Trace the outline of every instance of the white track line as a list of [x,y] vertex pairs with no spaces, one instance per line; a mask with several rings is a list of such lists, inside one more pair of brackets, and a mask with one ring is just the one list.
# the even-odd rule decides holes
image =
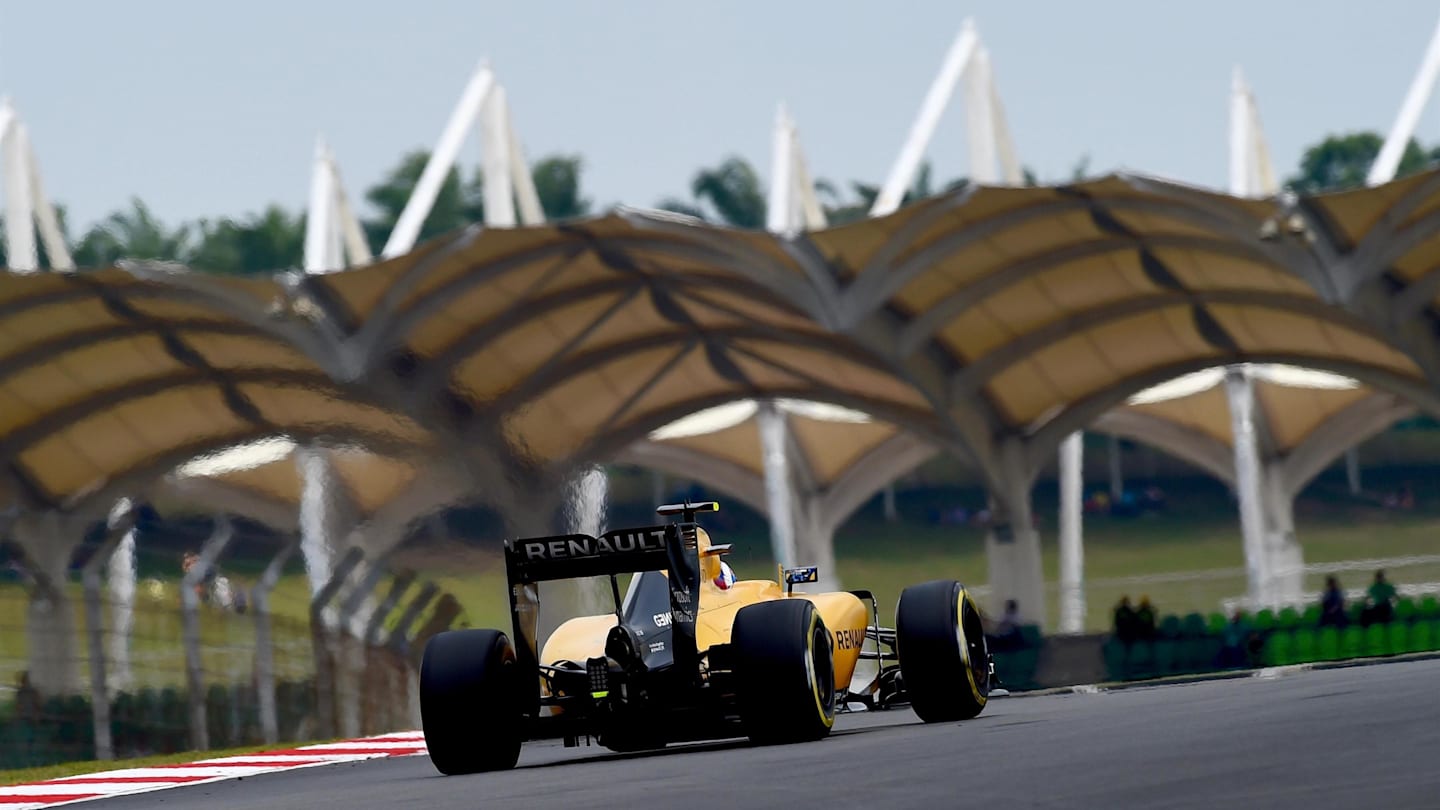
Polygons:
[[0,787],[0,810],[35,810],[104,798],[170,789],[305,767],[311,767],[370,759],[417,755],[426,753],[422,731],[392,733],[366,738],[242,755],[204,759],[172,765],[130,768],[64,777],[42,782]]

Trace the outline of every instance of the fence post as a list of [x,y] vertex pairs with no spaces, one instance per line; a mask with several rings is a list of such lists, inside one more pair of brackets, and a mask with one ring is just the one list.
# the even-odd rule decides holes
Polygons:
[[439,586],[432,582],[427,582],[407,607],[386,640],[385,646],[400,655],[404,656],[408,654],[409,641],[408,637],[410,629],[430,603],[440,592]]
[[416,573],[410,569],[402,569],[395,577],[386,595],[372,612],[365,627],[363,639],[367,673],[376,674],[385,693],[382,699],[388,711],[384,719],[385,730],[390,730],[408,722],[405,718],[409,714],[402,707],[408,703],[408,672],[403,660],[380,645],[380,636],[386,620],[416,579]]
[[235,535],[233,526],[227,515],[216,518],[214,529],[203,545],[197,562],[183,575],[181,592],[182,612],[182,632],[185,651],[191,744],[196,751],[209,749],[208,728],[203,680],[199,612],[199,600],[196,589]]
[[362,716],[367,697],[364,678],[365,654],[361,634],[353,626],[355,616],[386,574],[385,562],[388,554],[370,563],[361,579],[342,600],[337,618],[337,664],[335,678],[340,737],[354,738],[363,734]]
[[315,596],[310,605],[310,619],[315,662],[317,734],[320,739],[327,739],[336,736],[333,663],[328,650],[328,629],[325,625],[324,611],[335,597],[349,575],[364,557],[364,550],[355,545],[349,549],[345,556],[332,570],[331,577]]
[[[105,653],[100,571],[118,547],[123,538],[134,528],[135,516],[133,510],[126,508],[122,514],[112,514],[104,541],[83,567],[82,573],[90,665],[91,699],[95,754],[96,760],[113,760],[115,756],[113,740]],[[116,508],[129,506],[123,500]]]
[[441,591],[434,582],[427,582],[421,588],[419,593],[407,606],[394,627],[386,637],[383,643],[384,649],[390,652],[400,668],[403,679],[402,687],[407,697],[407,723],[413,727],[421,724],[418,695],[418,683],[411,683],[418,679],[418,673],[411,667],[408,654],[408,636],[411,628],[426,608]]
[[406,569],[397,574],[387,595],[372,613],[365,629],[364,640],[367,646],[377,643],[386,618],[395,608],[404,594],[414,582],[417,574],[412,570]]
[[279,739],[278,716],[276,704],[273,640],[271,634],[271,614],[269,598],[271,592],[276,585],[286,563],[300,545],[301,539],[298,534],[283,546],[270,561],[252,591],[251,600],[255,615],[255,631],[256,645],[255,660],[258,709],[263,738],[265,744],[275,744]]

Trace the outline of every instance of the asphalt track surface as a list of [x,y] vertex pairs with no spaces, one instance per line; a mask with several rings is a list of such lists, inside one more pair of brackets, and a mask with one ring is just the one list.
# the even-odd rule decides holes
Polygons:
[[818,743],[756,748],[742,742],[689,745],[646,754],[617,755],[598,748],[565,749],[557,743],[529,743],[515,771],[462,777],[440,777],[423,756],[314,768],[87,803],[97,810],[140,808],[243,810],[259,808],[340,808],[360,810],[401,807],[666,808],[746,810],[766,807],[992,808],[1440,808],[1440,661],[1418,661],[1096,693],[995,699],[980,718],[963,723],[926,726],[908,711],[842,715],[832,736]]

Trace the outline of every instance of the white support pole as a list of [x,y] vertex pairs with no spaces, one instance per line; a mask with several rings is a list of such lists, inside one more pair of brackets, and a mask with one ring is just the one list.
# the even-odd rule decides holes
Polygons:
[[792,121],[792,136],[794,140],[792,154],[792,175],[795,193],[798,197],[798,208],[800,212],[801,224],[806,230],[819,230],[828,226],[828,219],[816,193],[813,179],[799,143],[798,133],[794,130]]
[[361,224],[349,202],[349,198],[334,155],[330,152],[327,156],[327,164],[330,174],[333,197],[332,217],[343,242],[342,265],[347,267],[368,264],[374,259]]
[[125,691],[132,685],[133,679],[130,653],[133,627],[136,590],[136,530],[132,527],[123,537],[116,551],[109,560],[106,578],[111,600],[111,626],[108,655],[112,666],[109,671],[110,688],[115,691]]
[[918,169],[925,150],[956,87],[978,46],[978,38],[973,21],[967,18],[947,55],[940,72],[931,85],[905,143],[869,213],[873,216],[881,216],[897,210]]
[[1236,66],[1233,72],[1230,111],[1230,147],[1229,190],[1234,196],[1253,197],[1266,197],[1275,195],[1279,187],[1273,163],[1260,121],[1257,102],[1243,75],[1240,66]]
[[482,64],[473,76],[453,112],[405,208],[402,212],[382,252],[383,257],[390,258],[407,252],[413,247],[449,172],[454,166],[467,133],[477,120],[481,110],[494,84],[494,76],[488,64]]
[[1251,161],[1251,145],[1249,110],[1246,87],[1241,70],[1237,65],[1233,70],[1230,105],[1229,138],[1229,191],[1234,196],[1248,196],[1250,192]]
[[16,135],[20,138],[25,159],[25,169],[31,194],[35,223],[41,242],[45,248],[49,267],[53,270],[66,271],[76,269],[64,237],[57,212],[45,192],[34,151],[29,139],[28,130],[23,124],[18,124]]
[[5,213],[4,227],[7,263],[12,271],[31,272],[38,270],[38,255],[35,236],[33,199],[23,130],[13,112],[7,105],[6,112],[0,119],[4,126],[0,131],[0,162],[4,173]]
[[798,230],[798,223],[793,220],[795,183],[793,172],[793,163],[795,148],[788,112],[783,102],[777,110],[772,139],[772,158],[770,183],[767,204],[767,230],[779,234],[789,234]]
[[1264,536],[1265,531],[1261,487],[1261,468],[1253,412],[1255,404],[1252,378],[1243,367],[1231,367],[1226,370],[1226,393],[1231,415],[1235,454],[1236,482],[1248,583],[1248,601],[1253,610],[1267,604],[1270,574]]
[[1367,177],[1367,185],[1378,185],[1388,182],[1394,178],[1407,146],[1416,129],[1421,114],[1440,75],[1440,25],[1437,25],[1419,69],[1414,78],[1395,121]]
[[303,264],[306,274],[324,273],[340,269],[332,250],[333,218],[335,193],[328,148],[322,136],[316,142],[307,212]]
[[1020,163],[1003,105],[994,80],[993,66],[990,66],[987,57],[987,71],[990,75],[989,95],[994,134],[1003,182],[1008,185],[1019,186],[1024,183],[1024,173]]
[[513,116],[508,110],[508,96],[506,105],[507,139],[512,182],[514,190],[520,225],[531,226],[545,224],[546,218],[535,184],[531,168],[526,158],[514,124]]
[[1060,515],[1059,519],[1060,607],[1060,632],[1064,634],[1078,634],[1084,631],[1086,608],[1083,572],[1082,502],[1083,496],[1083,432],[1076,432],[1067,437],[1061,444],[1059,454]]
[[1279,191],[1280,185],[1259,115],[1258,106],[1252,90],[1247,89],[1247,103],[1250,132],[1250,141],[1251,157],[1249,169],[1252,195],[1262,197],[1274,197]]
[[776,562],[785,567],[796,566],[795,523],[792,511],[792,497],[786,449],[787,443],[786,417],[773,402],[762,402],[757,412],[761,441],[768,515],[771,528],[772,546]]
[[970,169],[970,177],[973,183],[995,185],[1001,178],[997,170],[997,158],[998,148],[992,110],[993,89],[988,52],[983,46],[976,49],[969,67],[964,76]]
[[495,84],[480,112],[480,127],[482,135],[483,195],[484,203],[484,224],[488,227],[512,228],[517,222],[511,171],[510,128],[505,88]]
[[1361,469],[1358,451],[1358,447],[1350,447],[1345,454],[1345,462],[1347,481],[1349,491],[1352,496],[1359,496],[1362,491]]

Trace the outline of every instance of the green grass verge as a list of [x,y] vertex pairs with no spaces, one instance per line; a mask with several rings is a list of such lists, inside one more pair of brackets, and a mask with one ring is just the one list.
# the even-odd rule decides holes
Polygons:
[[[258,753],[276,749],[278,746],[252,746],[247,747],[199,752],[183,752],[125,760],[105,761],[99,760],[79,761],[47,766],[9,770],[0,770],[0,786],[14,785],[120,769],[147,767],[185,763],[199,760]],[[294,745],[308,745],[314,743],[298,743]]]

